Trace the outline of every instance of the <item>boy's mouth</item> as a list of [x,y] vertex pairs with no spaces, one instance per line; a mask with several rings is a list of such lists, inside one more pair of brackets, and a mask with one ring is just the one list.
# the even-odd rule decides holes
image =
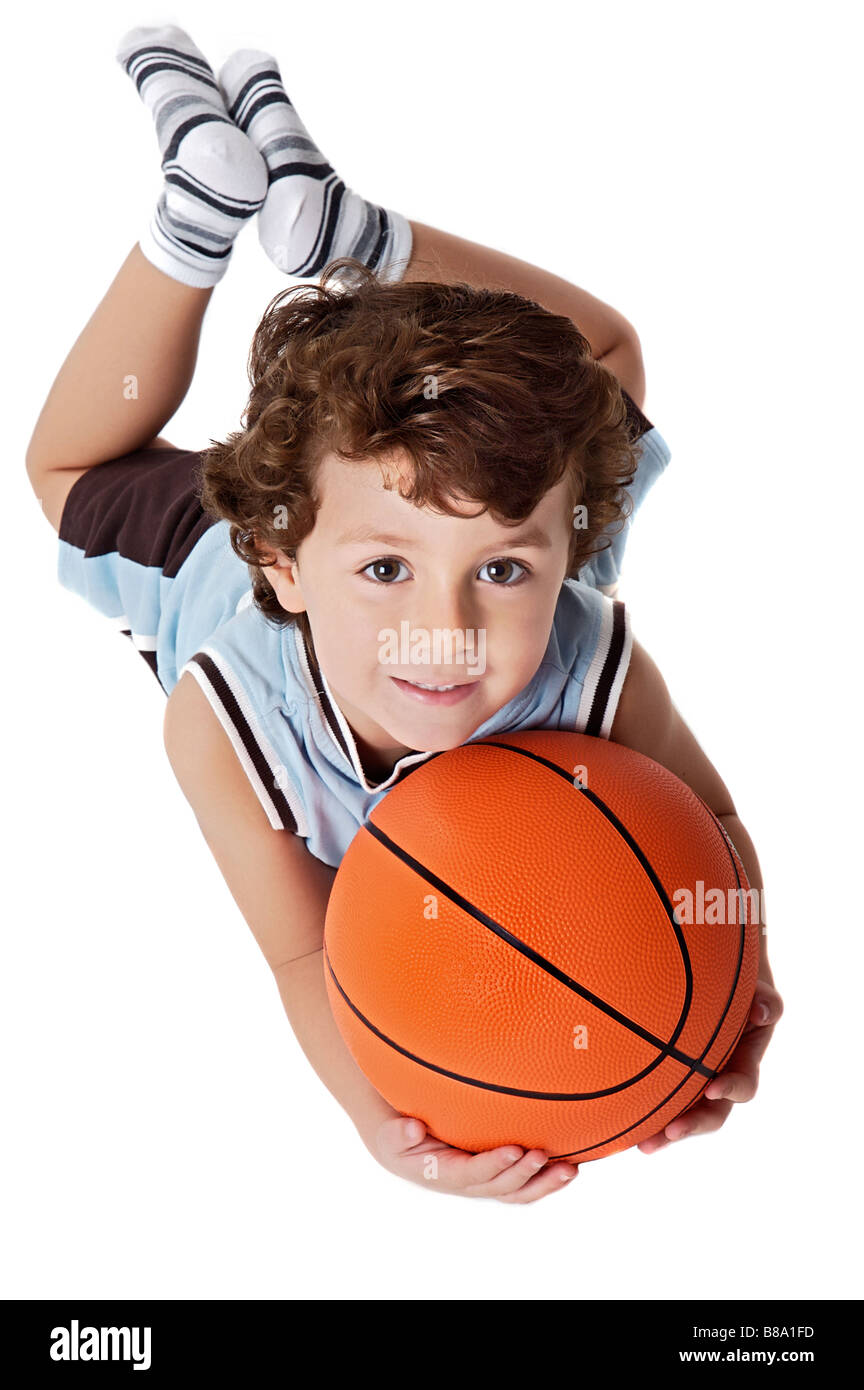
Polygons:
[[479,683],[479,679],[469,680],[443,688],[429,686],[395,677],[390,677],[396,687],[402,690],[407,696],[424,704],[447,705],[458,703],[469,697],[471,692]]

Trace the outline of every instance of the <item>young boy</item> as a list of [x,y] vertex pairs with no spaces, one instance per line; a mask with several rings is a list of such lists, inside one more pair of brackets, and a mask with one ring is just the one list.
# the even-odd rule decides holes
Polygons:
[[[121,42],[118,57],[155,119],[166,181],[156,211],[61,368],[34,430],[27,457],[28,475],[59,538],[59,579],[114,620],[147,660],[166,693],[165,744],[170,762],[228,885],[274,974],[292,1028],[318,1075],[351,1117],[368,1149],[390,1172],[424,1185],[424,1154],[436,1152],[438,1191],[525,1204],[560,1188],[578,1169],[515,1145],[475,1155],[450,1148],[381,1097],[354,1063],[329,1012],[322,961],[323,922],[340,856],[373,806],[416,762],[475,737],[521,728],[567,728],[618,741],[655,759],[688,783],[722,820],[756,889],[763,887],[756,853],[723,781],[681,719],[657,667],[632,635],[628,610],[615,596],[628,516],[669,461],[668,447],[643,413],[644,377],[638,339],[629,322],[607,305],[553,275],[375,206],[345,187],[312,140],[284,93],[275,58],[248,50],[232,55],[217,78],[186,33],[173,28],[132,30]],[[253,386],[242,431],[202,452],[181,450],[158,435],[188,390],[209,295],[226,271],[237,232],[257,214],[261,243],[278,267],[303,284],[275,298],[257,329],[249,364]],[[711,1132],[756,1091],[760,1061],[781,1011],[762,932],[759,982],[747,1026],[733,1055],[696,1105],[638,1146],[647,1154],[684,1135]],[[414,631],[481,634],[483,659],[386,663],[381,635]]]

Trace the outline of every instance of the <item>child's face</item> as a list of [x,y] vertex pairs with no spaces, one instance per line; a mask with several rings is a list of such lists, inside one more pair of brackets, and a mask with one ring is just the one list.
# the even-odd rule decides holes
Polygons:
[[[460,516],[439,515],[416,507],[398,495],[398,482],[411,460],[395,458],[390,469],[374,460],[351,465],[328,453],[320,465],[317,484],[321,501],[314,528],[297,549],[296,563],[283,556],[265,571],[284,610],[307,612],[320,667],[355,737],[363,763],[375,778],[408,751],[444,751],[466,742],[474,731],[529,683],[544,656],[561,586],[566,574],[570,533],[566,511],[566,479],[550,489],[524,524],[512,529],[499,525],[473,501],[459,501]],[[465,694],[454,703],[424,699],[394,680],[466,685]],[[548,543],[513,544],[528,529],[538,530]],[[345,540],[345,533],[362,528],[385,540]]]

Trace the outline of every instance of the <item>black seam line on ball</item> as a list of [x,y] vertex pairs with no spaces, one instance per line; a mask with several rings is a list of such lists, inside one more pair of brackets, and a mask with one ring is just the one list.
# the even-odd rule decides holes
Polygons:
[[[693,988],[692,969],[685,938],[660,880],[641,848],[627,829],[610,808],[592,790],[580,785],[578,789],[580,795],[587,797],[614,827],[637,858],[657,894],[674,932],[681,956],[685,977],[685,992],[678,1020],[667,1043],[656,1040],[633,1021],[614,1011],[612,1006],[601,1003],[573,981],[570,986],[604,1011],[624,1022],[631,1029],[661,1048],[665,1054],[673,1056],[679,1060],[688,1057],[673,1046],[682,1031],[689,1013]],[[472,740],[466,747],[481,746],[506,749],[539,763],[565,780],[571,788],[575,786],[572,777],[553,761],[524,748],[496,740]],[[701,1059],[687,1059],[687,1065],[692,1065],[704,1075],[715,1075],[701,1066]],[[554,974],[557,968],[546,962],[543,966]],[[365,824],[366,829],[373,829],[374,823],[370,819]],[[570,977],[558,975],[562,982],[568,983]],[[446,885],[442,884],[443,891],[453,897]],[[506,930],[496,925],[492,928],[500,933]],[[514,937],[507,937],[515,945],[518,939]],[[531,948],[524,946],[524,953],[529,954]],[[537,963],[544,963],[542,957],[536,957]],[[465,905],[465,900],[460,900],[460,905]],[[485,919],[489,926],[492,919]]]
[[[632,1131],[641,1127],[655,1114],[666,1106],[673,1097],[689,1080],[694,1073],[691,1071],[686,1074],[667,1095],[663,1098],[649,1111],[631,1124],[615,1134],[606,1136],[596,1143],[582,1149],[550,1155],[548,1162],[579,1157],[614,1142]],[[724,1057],[718,1064],[713,1076],[719,1075],[727,1059],[734,1050],[745,1028],[749,1014],[749,1009],[736,1036]],[[711,1045],[710,1042],[703,1053],[703,1059]],[[671,1118],[665,1123],[672,1123]]]
[[[616,1141],[632,1131],[641,1127],[655,1114],[664,1108],[674,1096],[691,1079],[692,1071],[684,1075],[668,1094],[659,1101],[654,1107],[625,1128],[613,1135],[608,1135],[596,1143],[582,1149],[551,1155],[548,1161],[576,1158],[594,1151]],[[672,1118],[665,1122],[672,1123]]]
[[637,859],[652,885],[673,930],[682,960],[685,977],[684,997],[677,1024],[673,1030],[668,1041],[670,1047],[675,1043],[682,1032],[689,1014],[692,999],[693,985],[692,968],[685,938],[680,925],[675,919],[674,911],[658,876],[637,841],[615,814],[596,793],[582,784],[576,785],[573,778],[555,762],[520,746],[503,743],[477,740],[481,746],[503,748],[541,764],[567,782],[568,786],[577,790],[579,795],[589,800],[621,836]]
[[[346,1004],[365,1027],[383,1042],[401,1055],[425,1068],[455,1081],[484,1090],[521,1098],[555,1101],[593,1100],[628,1089],[666,1059],[661,1054],[642,1072],[616,1085],[601,1090],[582,1093],[561,1093],[521,1089],[474,1078],[449,1070],[411,1052],[377,1028],[359,1009],[348,996],[335,974],[325,945],[324,958],[332,980]],[[692,1064],[679,1084],[683,1086],[692,1074],[697,1064]],[[708,1076],[713,1077],[716,1073],[710,1072]]]
[[560,982],[604,1013],[640,1037],[663,1054],[708,1077],[713,1077],[715,1073],[690,1056],[662,1040],[580,984],[465,898],[381,831],[370,819],[363,828],[371,834],[391,852],[463,910]]
[[[652,1110],[621,1131],[583,1149],[549,1156],[551,1161],[579,1157],[613,1142],[645,1124],[652,1116],[667,1105],[672,1098],[690,1078],[688,1074]],[[700,1060],[704,1060],[715,1040],[726,1018],[736,994],[742,966],[746,935],[746,925],[742,919],[739,940],[739,954],[734,978],[726,1005],[711,1037],[702,1052]],[[724,825],[703,799],[699,798],[722,832],[740,894],[742,890],[741,880],[736,861],[736,852]],[[746,1027],[749,1014],[749,1006],[737,1034],[716,1066],[715,1075],[719,1075],[737,1046]]]
[[[644,1125],[653,1115],[666,1106],[673,1097],[687,1082],[694,1073],[688,1072],[665,1097],[643,1116],[615,1134],[607,1136],[594,1144],[582,1149],[550,1155],[548,1162],[576,1158],[612,1143]],[[736,1037],[713,1075],[719,1075],[727,1058],[737,1045],[746,1025],[747,1017],[746,1014]],[[671,1118],[665,1123],[672,1123]]]
[[[701,1059],[705,1057],[712,1046],[727,1016],[735,997],[743,963],[746,940],[746,923],[744,919],[745,914],[739,911],[740,924],[739,935],[739,951],[734,978],[725,1007],[711,1037],[702,1052]],[[709,815],[711,815],[722,834],[736,880],[739,897],[739,905],[742,905],[741,895],[743,890],[736,860],[737,853],[729,835],[719,818],[700,796],[699,798]],[[717,1066],[715,1073],[719,1074],[737,1044],[749,1015],[749,1005],[744,1023],[735,1040]]]
[[[348,1005],[361,1021],[383,1041],[411,1059],[440,1073],[465,1082],[501,1092],[543,1099],[583,1099],[612,1093],[633,1084],[650,1071],[664,1059],[660,1056],[641,1073],[618,1086],[610,1088],[606,1091],[568,1096],[548,1095],[544,1093],[522,1093],[498,1086],[491,1086],[456,1075],[416,1057],[394,1043],[370,1023],[353,1004],[342,989],[332,970],[325,947],[325,956],[332,979]],[[687,1082],[694,1073],[692,1068],[666,1096],[661,1099],[649,1112],[615,1134],[606,1136],[594,1144],[581,1149],[558,1154],[550,1155],[550,1161],[579,1157],[604,1147],[645,1124],[651,1117],[666,1106],[673,1097]],[[700,1061],[707,1055],[727,1015],[736,991],[742,965],[745,940],[745,926],[742,920],[739,942],[739,955],[734,980],[726,1006],[711,1038],[703,1050]],[[738,885],[739,893],[741,890],[741,882],[731,841],[727,831],[710,807],[703,801],[707,811],[711,814],[723,835]],[[744,1031],[749,1013],[749,1008],[735,1038],[714,1071],[707,1073],[712,1077],[720,1074],[728,1058],[734,1051]],[[510,750],[525,754],[527,750],[510,745],[505,745],[477,740],[486,746],[495,747],[507,746]],[[424,766],[442,755],[441,751],[432,754],[425,764],[411,766],[405,774],[415,771],[419,766]],[[705,1074],[705,1067],[699,1067],[700,1074]],[[572,785],[572,779],[566,778]],[[586,788],[579,788],[583,793]],[[553,770],[557,766],[552,764]],[[560,774],[562,769],[557,768]]]
[[[580,784],[578,792],[590,800],[620,832],[639,859],[663,904],[679,942],[683,959],[687,984],[684,1009],[678,1026],[673,1032],[670,1042],[674,1042],[679,1035],[688,1012],[692,995],[692,970],[684,937],[680,926],[674,919],[673,910],[660,881],[644,853],[625,827],[599,797],[588,788]],[[746,937],[746,925],[740,912],[741,924],[739,934],[739,952],[734,977],[727,1001],[711,1036],[697,1060],[703,1062],[714,1043],[734,1000],[742,967]],[[736,859],[737,852],[725,827],[710,806],[693,789],[689,788],[711,818],[722,835],[736,881],[740,904],[743,889]],[[478,744],[490,747],[502,747],[544,764],[574,787],[573,779],[557,764],[527,749],[493,740],[476,740]],[[712,1074],[718,1075],[740,1038],[743,1026],[737,1037]]]

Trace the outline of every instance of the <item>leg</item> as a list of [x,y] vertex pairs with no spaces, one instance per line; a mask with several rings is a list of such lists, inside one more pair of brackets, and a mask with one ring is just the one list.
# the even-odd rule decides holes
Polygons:
[[182,403],[194,372],[202,321],[213,288],[190,288],[155,268],[135,245],[63,363],[40,413],[27,452],[27,471],[49,521],[57,527],[65,496],[77,476],[91,466],[144,446],[158,433]]

